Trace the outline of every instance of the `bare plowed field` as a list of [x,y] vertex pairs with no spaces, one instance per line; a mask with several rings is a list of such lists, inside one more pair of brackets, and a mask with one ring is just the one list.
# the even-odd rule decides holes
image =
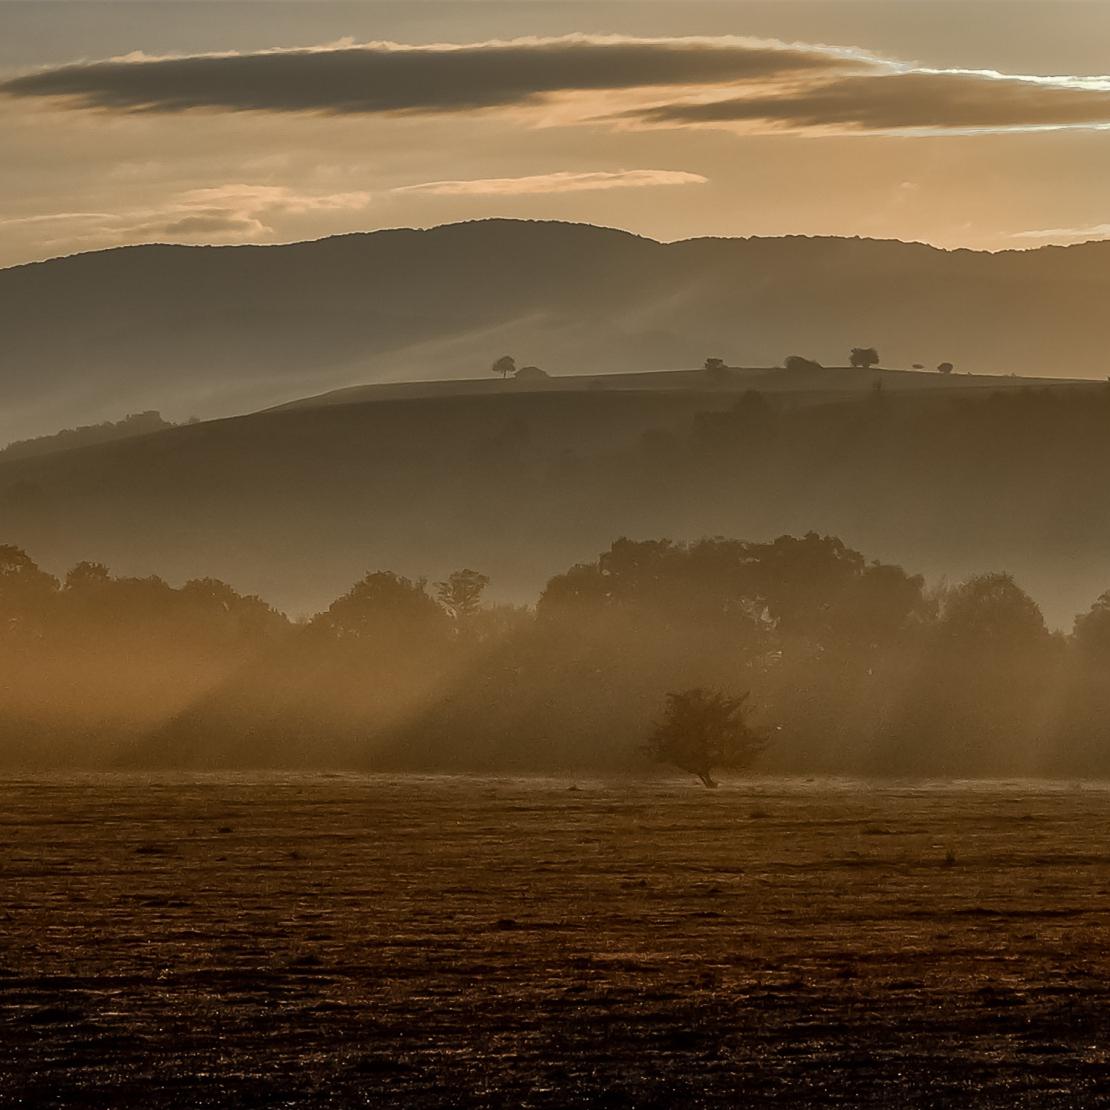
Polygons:
[[1110,790],[1037,783],[918,785],[764,781],[727,783],[714,793],[681,780],[648,782],[448,777],[94,777],[13,779],[0,784],[0,1107],[420,1107],[1051,1106],[1110,1106]]

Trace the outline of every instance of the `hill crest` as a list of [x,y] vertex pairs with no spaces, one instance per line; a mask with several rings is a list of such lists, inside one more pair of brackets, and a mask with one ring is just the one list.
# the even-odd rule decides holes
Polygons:
[[662,243],[615,229],[547,221],[485,220],[427,229],[391,229],[286,245],[215,247],[148,245],[87,253],[0,271],[0,443],[156,408],[173,421],[254,410],[337,389],[377,382],[478,377],[504,352],[558,374],[599,374],[697,367],[710,355],[735,365],[773,366],[792,353],[837,364],[852,345],[876,345],[888,365],[950,361],[986,372],[1100,378],[1106,374],[1110,326],[1102,307],[1110,297],[1110,248],[1102,243],[991,254],[885,240],[800,237],[729,239],[698,238]]

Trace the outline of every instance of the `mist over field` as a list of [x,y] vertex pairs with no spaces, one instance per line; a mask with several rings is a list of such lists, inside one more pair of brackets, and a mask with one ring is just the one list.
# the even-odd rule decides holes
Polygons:
[[[794,352],[767,367],[745,367],[714,354],[692,369],[566,375],[501,355],[483,377],[364,385],[316,394],[245,416],[177,424],[152,411],[15,442],[0,452],[0,494],[6,538],[0,595],[5,618],[0,760],[10,767],[648,772],[644,741],[670,692],[716,690],[737,697],[765,736],[754,765],[770,773],[969,777],[1105,775],[1110,769],[1101,723],[1110,695],[1102,675],[1110,525],[1103,508],[1110,458],[1110,387],[1098,381],[964,372],[951,364],[892,370],[878,348],[850,347],[833,366]],[[525,224],[457,229],[468,235],[532,234]]]
[[[257,596],[244,596],[215,578],[195,579],[176,589],[159,578],[114,578],[104,565],[82,561],[59,582],[16,547],[0,548],[5,704],[0,723],[0,760],[16,768],[354,769],[645,773],[652,763],[643,742],[664,707],[662,694],[700,714],[707,690],[745,691],[735,710],[758,724],[743,760],[771,773],[941,777],[1104,776],[1110,771],[1103,721],[1110,706],[1110,590],[1097,597],[1068,636],[1050,632],[1036,603],[1006,572],[980,574],[958,584],[927,588],[922,576],[865,557],[833,537],[810,534],[759,543],[714,538],[691,544],[620,539],[595,561],[576,565],[548,582],[534,607],[483,603],[488,577],[468,567],[431,584],[386,571],[369,572],[313,619],[295,625]],[[680,752],[660,741],[655,756],[712,783],[714,759]]]

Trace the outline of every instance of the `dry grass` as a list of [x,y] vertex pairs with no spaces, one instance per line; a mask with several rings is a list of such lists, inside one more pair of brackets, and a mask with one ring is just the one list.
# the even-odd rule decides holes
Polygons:
[[818,782],[727,784],[713,794],[684,783],[556,782],[552,780],[316,777],[34,780],[0,783],[0,1107],[480,1106],[513,1107],[809,1105],[1091,1105],[1110,1101],[1110,856],[1104,833],[1110,792],[1037,785],[878,787]]

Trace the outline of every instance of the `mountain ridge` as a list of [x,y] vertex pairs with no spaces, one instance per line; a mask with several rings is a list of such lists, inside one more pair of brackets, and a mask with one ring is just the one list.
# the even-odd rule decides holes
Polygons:
[[402,226],[342,232],[312,238],[263,243],[189,243],[157,241],[113,245],[0,266],[0,273],[44,266],[73,259],[152,250],[170,250],[209,252],[264,251],[306,247],[337,241],[362,239],[395,234],[431,234],[450,228],[477,227],[502,224],[567,228],[582,228],[642,241],[662,247],[707,243],[772,243],[793,241],[880,244],[916,247],[943,255],[1008,256],[1060,252],[1077,252],[1087,248],[1110,248],[1110,239],[1094,238],[1066,244],[1048,243],[1037,245],[992,249],[959,246],[947,247],[924,240],[880,236],[790,233],[775,235],[702,235],[663,239],[611,225],[568,220],[503,217],[485,217],[425,226]]
[[737,365],[775,365],[790,353],[841,363],[850,345],[877,345],[889,366],[950,361],[982,371],[1071,378],[1104,377],[1110,328],[1101,307],[1110,296],[1110,245],[1093,243],[989,253],[889,240],[830,237],[694,238],[665,243],[617,229],[550,221],[484,220],[420,229],[387,229],[290,244],[203,247],[159,244],[108,249],[0,269],[0,443],[154,408],[175,422],[257,410],[326,391],[384,381],[474,377],[504,352],[561,374],[664,370],[695,366],[711,355]]

